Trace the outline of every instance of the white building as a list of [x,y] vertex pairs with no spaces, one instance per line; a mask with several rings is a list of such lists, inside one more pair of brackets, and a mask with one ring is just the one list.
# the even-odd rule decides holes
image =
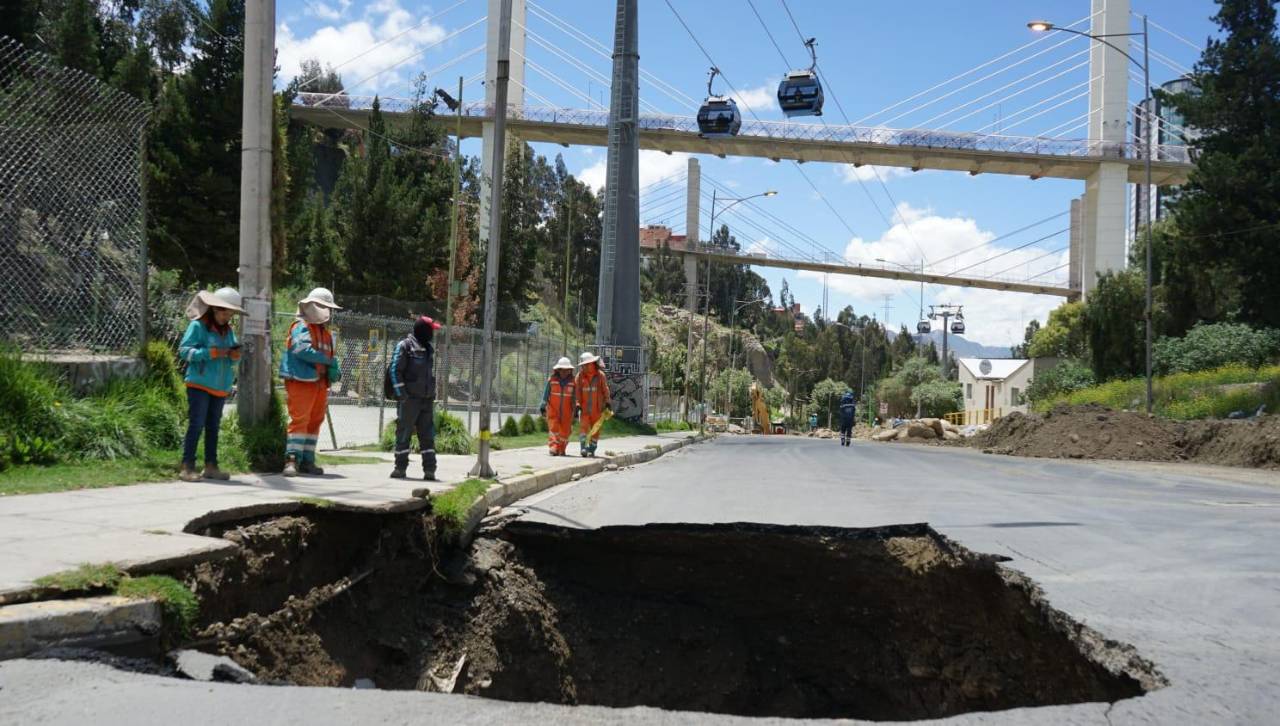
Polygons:
[[1056,365],[1058,361],[1051,358],[1019,359],[959,358],[958,379],[962,388],[966,424],[988,423],[1013,411],[1028,412],[1025,393],[1037,371],[1042,372]]

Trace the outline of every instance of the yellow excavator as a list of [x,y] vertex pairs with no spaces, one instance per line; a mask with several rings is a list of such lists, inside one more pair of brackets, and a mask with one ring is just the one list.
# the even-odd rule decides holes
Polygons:
[[752,416],[755,422],[755,426],[759,428],[760,432],[767,435],[772,433],[772,429],[768,406],[764,400],[763,391],[757,382],[753,382],[750,387],[751,407]]

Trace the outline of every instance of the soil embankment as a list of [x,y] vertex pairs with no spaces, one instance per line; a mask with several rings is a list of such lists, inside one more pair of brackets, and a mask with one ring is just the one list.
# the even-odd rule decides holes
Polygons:
[[1119,411],[1096,405],[1058,406],[1043,415],[1014,413],[1000,419],[986,430],[960,443],[990,452],[1030,457],[1154,461],[1182,461],[1254,468],[1280,469],[1280,417],[1268,416],[1253,420],[1172,421],[1135,412]]

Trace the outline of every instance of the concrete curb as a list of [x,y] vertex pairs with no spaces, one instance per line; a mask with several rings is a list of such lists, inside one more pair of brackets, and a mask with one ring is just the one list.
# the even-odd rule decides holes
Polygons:
[[19,657],[51,647],[102,647],[137,644],[156,638],[162,629],[161,605],[154,599],[132,599],[113,595],[66,600],[54,600],[17,604],[0,608],[0,660]]
[[651,461],[671,452],[708,439],[704,434],[626,454],[587,459],[582,463],[554,470],[542,470],[498,481],[495,485],[490,487],[469,509],[459,540],[464,546],[471,541],[481,522],[492,507],[504,507],[529,496],[570,481],[598,474],[608,469],[616,469]]

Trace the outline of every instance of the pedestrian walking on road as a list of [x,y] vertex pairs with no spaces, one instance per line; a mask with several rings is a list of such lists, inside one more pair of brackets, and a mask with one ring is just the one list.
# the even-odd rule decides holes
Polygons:
[[405,479],[409,459],[411,438],[416,430],[425,481],[435,480],[437,465],[434,437],[434,399],[435,391],[433,335],[442,326],[426,315],[415,320],[412,332],[397,344],[388,369],[388,377],[392,395],[398,402],[398,415],[396,427],[395,462],[391,478]]
[[847,390],[843,395],[840,404],[839,412],[840,420],[840,440],[842,446],[850,446],[853,438],[852,432],[856,413],[856,402],[852,390]]
[[545,388],[539,412],[548,419],[548,447],[552,456],[564,456],[571,436],[575,409],[577,405],[575,391],[574,366],[568,357],[561,357],[554,366]]
[[331,291],[318,286],[298,303],[297,318],[292,324],[287,335],[287,344],[280,366],[280,376],[285,382],[288,413],[290,418],[286,446],[286,462],[283,474],[290,477],[299,474],[321,475],[325,472],[316,465],[316,451],[321,427],[325,419],[329,386],[341,380],[341,371],[335,353],[334,339],[328,326],[333,310],[340,310]]
[[[217,446],[224,405],[235,378],[235,364],[240,358],[240,345],[230,324],[234,314],[243,312],[241,294],[233,288],[225,287],[212,292],[199,291],[187,305],[186,314],[191,320],[179,345],[179,356],[186,364],[185,382],[188,404],[188,426],[184,440],[183,455],[179,477],[184,481],[198,481],[203,478],[222,481],[228,480],[229,476],[218,468]],[[195,469],[196,450],[202,431],[205,439],[203,470],[198,474]]]
[[589,352],[583,352],[580,357],[579,371],[575,384],[575,392],[580,418],[580,452],[583,457],[594,457],[600,435],[600,429],[593,427],[611,407],[607,380],[599,364],[599,357]]

